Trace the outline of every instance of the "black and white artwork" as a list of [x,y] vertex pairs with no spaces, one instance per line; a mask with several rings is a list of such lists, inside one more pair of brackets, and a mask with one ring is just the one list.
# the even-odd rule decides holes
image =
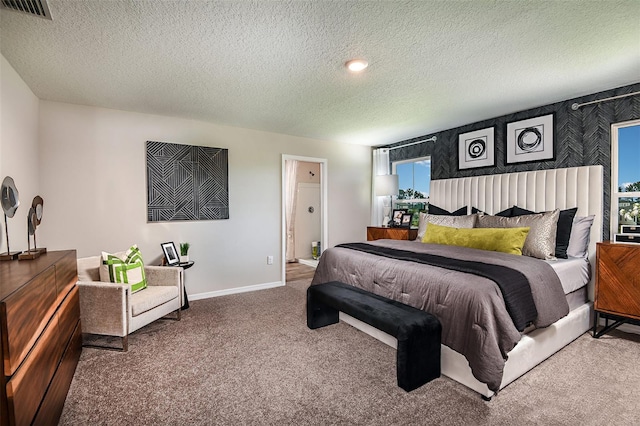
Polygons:
[[229,219],[228,164],[228,149],[150,141],[146,142],[147,201],[147,218],[149,222]]
[[179,259],[176,248],[173,242],[166,242],[161,244],[165,259],[167,265],[171,265],[170,266],[179,264]]
[[461,134],[458,136],[458,166],[460,170],[465,169],[493,166],[495,165],[495,154],[494,127],[491,127]]
[[509,164],[536,161],[548,160],[554,158],[554,115],[550,114],[544,116],[508,123],[506,133],[507,137],[506,154],[506,163]]

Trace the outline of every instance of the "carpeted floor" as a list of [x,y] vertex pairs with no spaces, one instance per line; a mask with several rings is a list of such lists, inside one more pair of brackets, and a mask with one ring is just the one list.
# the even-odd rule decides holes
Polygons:
[[343,323],[316,330],[306,328],[305,293],[309,280],[291,282],[285,287],[191,302],[181,321],[161,320],[131,334],[127,353],[84,348],[60,421],[61,425],[187,425],[242,424],[293,425],[410,425],[539,425],[632,425],[640,422],[640,336],[616,332],[596,340],[586,334],[501,392],[490,402],[483,401],[478,394],[443,376],[409,394],[396,386],[394,349]]

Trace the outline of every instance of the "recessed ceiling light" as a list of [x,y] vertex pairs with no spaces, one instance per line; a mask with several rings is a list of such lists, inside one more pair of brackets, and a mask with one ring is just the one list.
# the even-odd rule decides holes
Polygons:
[[368,67],[368,63],[366,60],[362,59],[352,59],[354,60],[347,61],[345,65],[351,73],[352,72],[357,73],[362,71]]

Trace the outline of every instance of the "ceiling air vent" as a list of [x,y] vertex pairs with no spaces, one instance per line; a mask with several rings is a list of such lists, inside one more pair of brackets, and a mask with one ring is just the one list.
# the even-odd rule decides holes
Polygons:
[[0,0],[0,4],[3,9],[6,9],[20,12],[39,17],[46,19],[52,20],[50,10],[46,0]]

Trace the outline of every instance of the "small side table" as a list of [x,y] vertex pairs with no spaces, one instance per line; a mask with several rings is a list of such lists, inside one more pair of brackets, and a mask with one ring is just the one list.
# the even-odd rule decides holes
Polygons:
[[[183,283],[184,295],[184,303],[182,307],[182,311],[189,308],[189,303],[186,290],[186,285],[185,287]],[[194,261],[188,261],[190,262],[185,262],[177,264],[176,266],[182,267],[184,271],[188,269],[194,265]]]
[[[164,263],[164,260],[160,266],[173,266],[180,267],[184,270],[188,269],[194,265],[194,261],[184,262],[173,265],[169,265]],[[181,309],[185,310],[189,308],[189,303],[186,290],[186,285],[185,287],[184,282],[183,280],[184,301],[183,305]]]

